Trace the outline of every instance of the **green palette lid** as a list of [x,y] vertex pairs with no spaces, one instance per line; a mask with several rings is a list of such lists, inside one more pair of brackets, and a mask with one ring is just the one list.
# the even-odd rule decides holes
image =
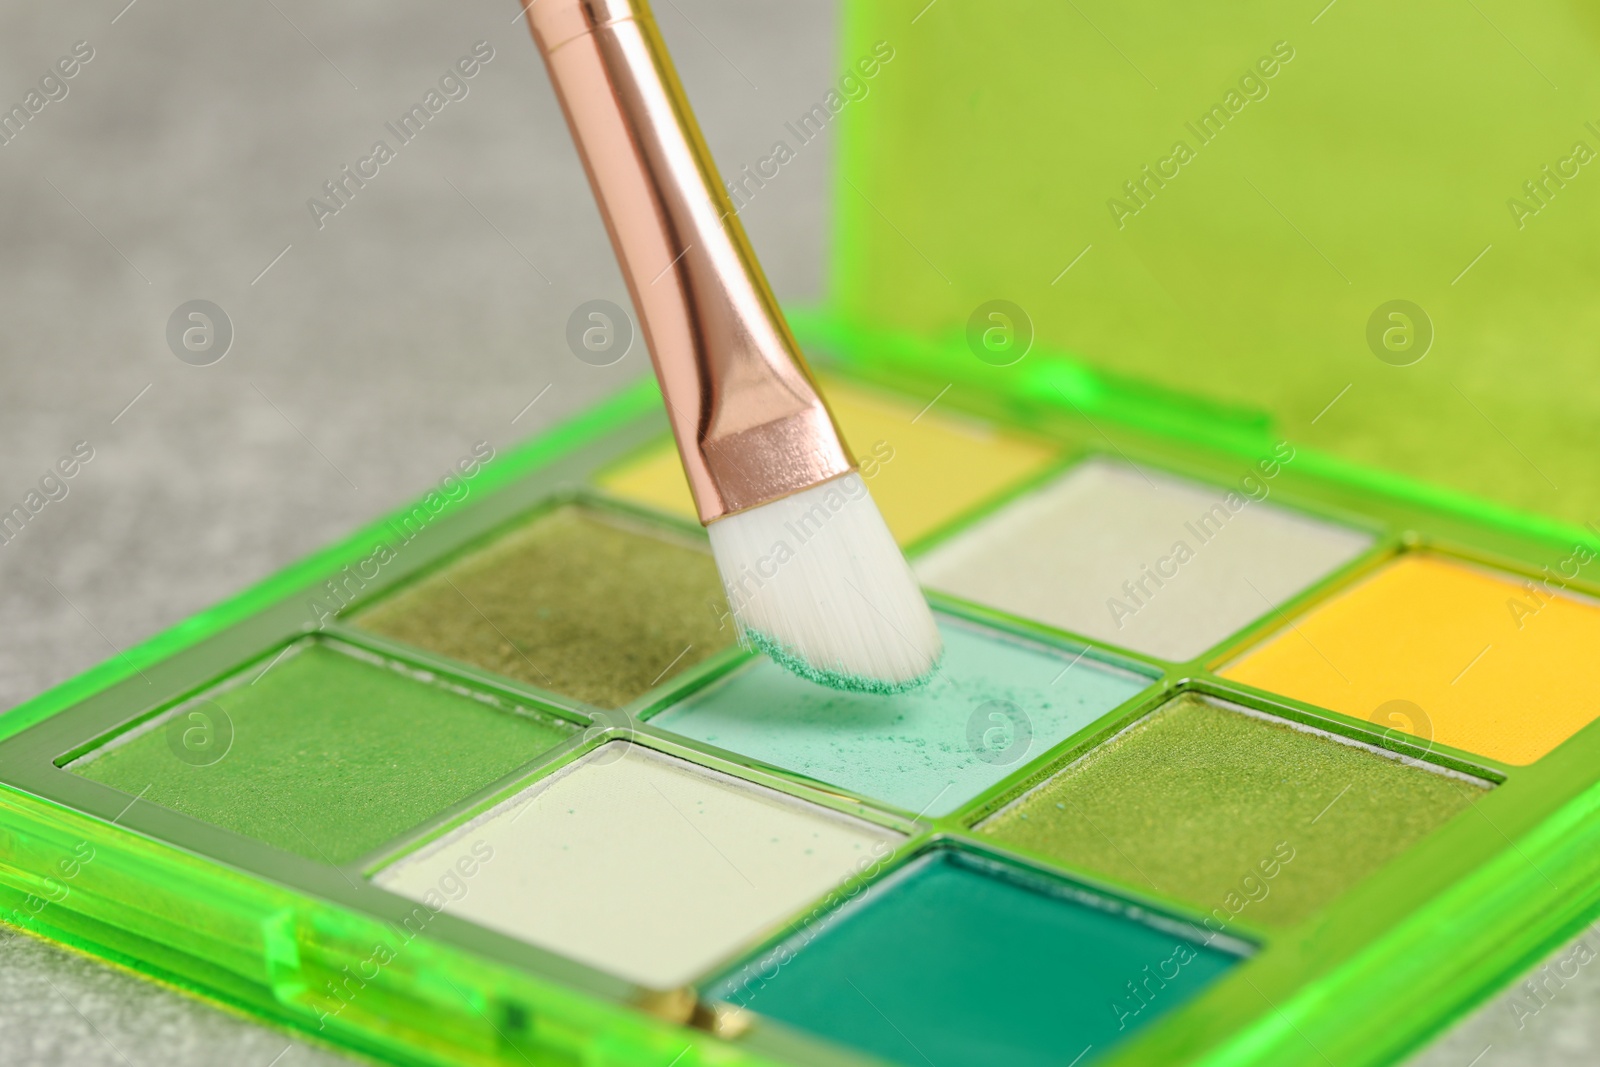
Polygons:
[[[1582,524],[1600,517],[1600,483],[1585,476],[1600,425],[1600,300],[1600,10],[1578,3],[1455,2],[1201,5],[897,0],[848,1],[842,60],[860,76],[859,98],[840,105],[841,151],[830,298],[801,332],[862,362],[914,366],[924,377],[1072,406],[1082,413],[1183,427],[1199,439],[1294,441],[1311,465],[1350,481],[1559,537],[1594,539]],[[986,362],[975,357],[968,327],[978,309],[997,299],[1023,309],[1033,335],[1029,355],[1010,367],[1006,317],[977,316],[982,327],[999,326]]]

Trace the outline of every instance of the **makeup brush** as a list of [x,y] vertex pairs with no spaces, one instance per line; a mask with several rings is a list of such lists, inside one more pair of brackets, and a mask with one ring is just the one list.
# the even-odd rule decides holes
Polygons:
[[942,642],[925,599],[858,471],[760,269],[709,155],[645,0],[536,0],[525,7],[527,18],[565,113],[638,313],[701,522],[705,524],[741,638],[799,675],[836,688],[885,693],[913,687],[927,679],[941,657]]

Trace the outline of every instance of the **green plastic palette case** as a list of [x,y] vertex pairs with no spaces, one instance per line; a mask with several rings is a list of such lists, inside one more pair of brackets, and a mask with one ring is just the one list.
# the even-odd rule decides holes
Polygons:
[[949,657],[926,690],[886,696],[843,695],[794,677],[738,643],[704,533],[695,522],[654,383],[639,384],[512,450],[476,449],[457,500],[432,494],[0,718],[0,904],[5,920],[344,1049],[396,1063],[680,1067],[1037,1064],[1377,1067],[1400,1062],[1600,912],[1600,499],[1587,473],[1600,401],[1590,362],[1600,202],[1600,22],[1574,5],[1184,9],[896,0],[843,5],[837,172],[829,298],[789,312],[874,494],[933,603]]

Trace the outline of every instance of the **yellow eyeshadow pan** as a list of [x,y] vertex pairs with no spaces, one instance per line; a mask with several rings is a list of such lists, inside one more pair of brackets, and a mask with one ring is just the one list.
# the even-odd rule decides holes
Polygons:
[[[980,422],[954,418],[825,379],[824,386],[831,409],[892,532],[902,545],[910,544],[948,524],[1050,463],[1057,450],[1023,437],[996,432]],[[600,485],[618,496],[674,514],[694,517],[696,513],[675,447],[668,441],[601,477]]]
[[1600,716],[1600,604],[1441,557],[1421,553],[1405,555],[1312,612],[1222,672],[1225,677],[1352,716],[1403,729],[1431,741],[1515,765],[1531,764]]

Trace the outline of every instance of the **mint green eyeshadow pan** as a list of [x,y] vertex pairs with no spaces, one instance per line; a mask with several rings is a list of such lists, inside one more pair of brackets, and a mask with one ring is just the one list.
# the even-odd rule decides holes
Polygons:
[[946,814],[1146,688],[1150,680],[1071,651],[1044,646],[946,616],[940,619],[946,655],[932,682],[923,689],[892,695],[848,694],[795,677],[764,657],[671,707],[651,720],[654,726],[889,803],[914,814]]
[[315,643],[293,649],[276,662],[254,667],[217,690],[111,742],[68,766],[71,771],[159,806],[169,808],[307,858],[342,864],[367,854],[564,741],[576,728],[547,717],[469,696],[412,671]]

